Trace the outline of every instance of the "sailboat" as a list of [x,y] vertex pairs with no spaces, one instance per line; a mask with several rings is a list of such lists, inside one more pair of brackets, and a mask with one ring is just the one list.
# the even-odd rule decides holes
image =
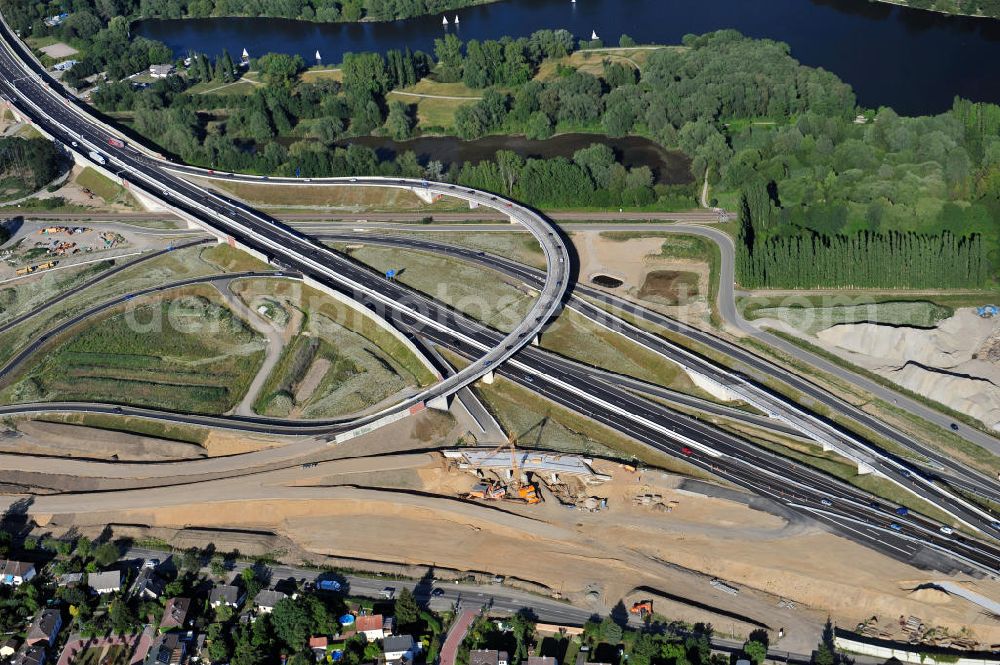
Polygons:
[[446,16],[443,16],[442,19],[442,25],[447,26],[449,25],[449,22]]
[[244,63],[248,63],[250,59],[250,58],[249,54],[246,48],[244,48],[242,52],[242,57],[241,55],[242,60]]
[[317,48],[315,55],[315,57],[317,64],[321,64],[322,61],[320,52],[319,52]]
[[458,25],[460,21],[459,20],[459,16],[457,15],[456,14],[453,23],[456,25]]
[[591,41],[592,40],[598,40],[599,38],[596,32],[597,31],[592,31]]

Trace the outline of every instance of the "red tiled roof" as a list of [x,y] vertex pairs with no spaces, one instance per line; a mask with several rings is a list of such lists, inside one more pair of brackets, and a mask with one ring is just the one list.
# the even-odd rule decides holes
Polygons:
[[366,615],[358,616],[356,620],[355,629],[358,633],[370,631],[382,630],[384,625],[383,617],[380,613],[376,615]]

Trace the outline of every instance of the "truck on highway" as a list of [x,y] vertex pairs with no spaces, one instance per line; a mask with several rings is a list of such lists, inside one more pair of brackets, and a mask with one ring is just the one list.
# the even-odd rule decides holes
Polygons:
[[92,150],[88,152],[89,158],[95,162],[102,165],[106,165],[107,161],[105,157],[100,153],[96,151]]
[[113,147],[118,148],[125,148],[125,143],[121,140],[113,137],[108,139],[108,144]]
[[895,509],[895,513],[900,516],[907,516],[908,514],[908,509],[902,506]]

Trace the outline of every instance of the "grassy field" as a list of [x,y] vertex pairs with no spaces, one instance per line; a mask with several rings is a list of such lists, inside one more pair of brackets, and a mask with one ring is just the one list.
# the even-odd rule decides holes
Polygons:
[[366,246],[349,251],[353,258],[382,272],[390,268],[400,271],[397,280],[485,323],[505,332],[512,330],[529,311],[535,295],[528,295],[528,289],[515,280],[494,271],[425,252],[400,250],[373,246]]
[[202,249],[201,257],[208,263],[217,267],[220,272],[238,272],[271,270],[275,268],[252,255],[239,249],[232,247],[227,244],[220,243]]
[[0,285],[0,324],[10,320],[27,312],[56,296],[67,291],[114,266],[114,261],[108,260],[77,267],[72,267],[54,272],[42,273],[37,276],[8,285]]
[[[924,328],[933,328],[940,321],[953,315],[954,309],[925,300],[872,302],[861,304],[826,306],[810,306],[809,301],[801,304],[797,302],[789,306],[772,306],[771,302],[782,302],[782,299],[772,298],[767,299],[750,298],[741,300],[736,304],[743,310],[745,318],[752,319],[770,318],[780,320],[805,333],[813,334],[837,324],[854,323],[876,323]],[[841,299],[829,296],[826,301],[835,301]]]
[[590,321],[573,310],[564,309],[556,321],[543,332],[540,341],[541,347],[589,365],[641,379],[690,394],[704,394],[692,384],[682,369],[639,345]]
[[343,80],[343,72],[339,67],[315,66],[300,74],[300,79],[305,82],[309,83],[313,83],[324,80],[331,80],[339,82]]
[[[472,90],[460,82],[452,83],[443,83],[428,79],[423,79],[413,86],[389,93],[388,98],[416,106],[418,122],[421,127],[430,128],[436,127],[449,128],[453,126],[455,113],[460,107],[474,103],[480,98],[479,91]],[[461,97],[466,99],[448,99]]]
[[[409,385],[431,385],[437,378],[399,339],[373,321],[370,317],[323,293],[291,280],[267,279],[243,279],[233,285],[234,292],[254,309],[263,300],[274,300],[287,309],[298,309],[302,314],[302,322],[284,351],[278,365],[269,377],[255,406],[262,414],[286,415],[295,409],[304,417],[327,417],[358,411],[378,402]],[[311,379],[315,386],[296,398],[311,369],[316,373]],[[313,368],[320,360],[330,364],[321,374]]]
[[410,191],[393,188],[354,187],[348,186],[339,187],[299,185],[261,185],[194,178],[201,184],[220,189],[252,204],[268,207],[291,209],[313,208],[318,210],[327,208],[357,212],[374,211],[442,212],[468,209],[459,200],[446,198],[431,205],[426,204]]
[[393,230],[392,234],[429,240],[486,252],[511,259],[538,268],[545,268],[544,255],[538,242],[530,233],[513,231],[509,232],[483,231],[418,232],[408,233]]
[[245,325],[220,303],[213,288],[198,286],[167,293],[158,298],[125,307],[62,336],[47,353],[38,355],[11,385],[0,393],[0,402],[52,401],[87,401],[131,404],[184,412],[223,413],[233,408],[248,387],[264,356],[264,338]]
[[90,166],[83,168],[81,172],[76,176],[75,181],[77,185],[88,190],[108,204],[116,204],[134,208],[138,204],[129,192],[120,185],[114,182]]
[[202,428],[185,425],[177,425],[154,420],[133,417],[101,414],[50,414],[37,418],[43,421],[61,423],[82,426],[112,431],[125,432],[157,438],[201,445],[208,439],[209,431]]
[[196,246],[174,251],[123,271],[113,279],[107,280],[67,298],[58,305],[20,324],[0,335],[0,363],[4,363],[30,340],[37,338],[59,322],[71,317],[98,303],[104,302],[112,298],[143,289],[187,278],[218,273],[219,269],[201,258],[202,247]]

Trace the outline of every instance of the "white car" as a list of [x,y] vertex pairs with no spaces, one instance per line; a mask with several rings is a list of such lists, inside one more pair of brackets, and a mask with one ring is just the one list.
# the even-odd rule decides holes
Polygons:
[[955,532],[954,531],[953,529],[947,526],[941,526],[939,530],[942,534],[947,535],[951,535]]

